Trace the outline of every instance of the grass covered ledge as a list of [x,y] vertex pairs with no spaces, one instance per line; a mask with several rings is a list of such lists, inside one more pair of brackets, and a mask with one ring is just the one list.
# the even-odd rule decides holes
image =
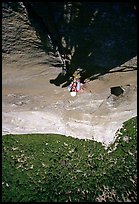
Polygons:
[[4,135],[2,138],[2,202],[38,202],[36,201],[45,202],[80,202],[95,201],[99,202],[104,201],[114,202],[118,201],[128,201],[137,202],[137,116],[124,123],[123,128],[117,132],[118,136],[114,144],[110,145],[107,150],[101,145],[103,144],[94,141],[86,140],[81,140],[66,136],[53,134],[54,135],[42,134],[18,135]]

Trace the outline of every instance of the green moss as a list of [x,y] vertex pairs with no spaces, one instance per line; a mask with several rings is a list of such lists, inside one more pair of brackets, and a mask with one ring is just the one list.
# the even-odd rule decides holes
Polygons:
[[123,127],[120,131],[114,144],[110,145],[107,150],[101,145],[103,144],[94,141],[74,139],[74,138],[61,135],[51,134],[10,135],[3,136],[2,141],[2,198],[3,202],[27,202],[32,201],[58,202],[73,201],[82,202],[104,200],[111,202],[112,201],[125,201],[129,200],[134,202],[137,198],[136,184],[137,172],[137,168],[136,164],[137,158],[137,117],[125,122]]

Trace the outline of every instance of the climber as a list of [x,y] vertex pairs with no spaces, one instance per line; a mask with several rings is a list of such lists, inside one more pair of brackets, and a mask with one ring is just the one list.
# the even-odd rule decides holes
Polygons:
[[76,96],[76,92],[79,92],[81,88],[81,85],[79,75],[78,77],[77,73],[74,73],[72,79],[71,83],[68,87],[68,89],[70,92],[71,96]]

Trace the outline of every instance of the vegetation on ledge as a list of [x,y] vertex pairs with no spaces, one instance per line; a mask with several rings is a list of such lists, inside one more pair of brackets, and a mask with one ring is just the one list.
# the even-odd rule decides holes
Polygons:
[[114,144],[110,145],[107,150],[101,145],[103,144],[94,141],[86,140],[81,140],[61,135],[51,134],[10,135],[6,135],[2,137],[2,201],[5,202],[71,202],[78,202],[91,202],[95,201],[99,202],[104,201],[111,202],[130,201],[134,202],[137,201],[137,116],[124,123],[123,128],[117,132],[117,138]]

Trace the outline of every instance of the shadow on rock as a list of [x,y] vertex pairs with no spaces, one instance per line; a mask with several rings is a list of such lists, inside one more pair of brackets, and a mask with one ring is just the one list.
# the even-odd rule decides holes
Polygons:
[[[36,2],[34,3],[28,4],[35,13],[34,16],[37,14],[39,17],[38,19],[34,17],[36,22],[43,22],[42,26],[45,31],[44,33],[41,32],[41,28],[37,27],[37,32],[41,39],[44,46],[47,34],[50,36],[53,46],[58,48],[60,55],[65,54],[64,51],[70,48],[72,51],[72,57],[70,63],[70,67],[71,71],[70,76],[66,75],[62,76],[60,73],[56,79],[51,79],[49,83],[53,83],[57,86],[59,86],[65,82],[65,87],[68,83],[69,79],[73,72],[73,70],[80,68],[81,72],[80,73],[82,80],[88,79],[93,80],[98,76],[103,75],[107,73],[112,69],[123,64],[137,55],[137,25],[136,12],[134,8],[134,4],[132,3],[119,2],[115,3],[91,2],[61,2],[58,4],[55,2],[43,3]],[[46,51],[47,45],[43,47]],[[58,67],[62,65],[57,65]]]
[[51,79],[50,82],[52,84],[56,85],[57,86],[61,86],[59,85],[63,84],[62,87],[63,89],[63,87],[67,87],[70,83],[70,81],[71,83],[70,78],[68,74],[63,75],[65,74],[60,73],[55,79]]

